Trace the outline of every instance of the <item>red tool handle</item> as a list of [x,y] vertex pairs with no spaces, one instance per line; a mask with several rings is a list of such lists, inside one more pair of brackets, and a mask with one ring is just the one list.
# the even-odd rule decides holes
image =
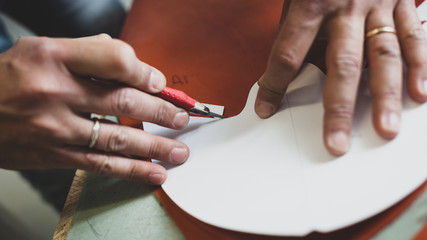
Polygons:
[[159,97],[173,104],[186,110],[190,110],[190,109],[194,108],[195,104],[196,104],[196,100],[190,97],[182,91],[174,89],[169,87],[165,87],[163,91],[157,94]]

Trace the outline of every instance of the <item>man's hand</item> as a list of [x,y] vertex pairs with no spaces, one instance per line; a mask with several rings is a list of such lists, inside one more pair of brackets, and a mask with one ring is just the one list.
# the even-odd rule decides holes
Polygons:
[[111,39],[107,34],[98,36],[76,39],[22,38],[8,51],[0,56],[0,167],[11,169],[42,168],[79,168],[103,175],[135,181],[141,181],[153,184],[160,184],[166,179],[166,172],[163,167],[142,159],[153,158],[175,164],[183,163],[189,155],[189,149],[184,143],[152,135],[141,130],[102,121],[99,130],[99,137],[94,147],[89,149],[89,144],[94,121],[89,118],[91,113],[129,117],[141,121],[148,121],[167,127],[178,129],[185,127],[188,122],[188,113],[165,101],[150,94],[162,91],[166,83],[165,77],[161,72],[138,60],[132,48],[121,41]]
[[[260,117],[266,118],[275,113],[289,84],[298,72],[314,40],[320,35],[328,38],[328,46],[326,52],[326,59],[327,74],[324,92],[324,142],[326,147],[332,154],[339,155],[343,154],[349,149],[352,119],[357,89],[359,83],[364,51],[369,65],[369,77],[370,87],[373,103],[373,124],[378,134],[387,139],[392,139],[398,134],[400,123],[403,68],[401,54],[407,67],[408,90],[413,99],[419,102],[427,101],[427,41],[415,8],[414,0],[296,0],[294,1],[285,1],[286,14],[283,19],[280,31],[273,46],[266,71],[259,81],[260,88],[255,105],[255,110]],[[365,39],[365,34],[371,30],[383,27],[390,27],[395,28],[397,34],[386,32],[377,34]]]

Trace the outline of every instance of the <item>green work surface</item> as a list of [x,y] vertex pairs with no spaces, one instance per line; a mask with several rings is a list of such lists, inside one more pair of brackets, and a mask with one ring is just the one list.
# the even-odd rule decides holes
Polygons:
[[177,240],[185,238],[166,212],[161,205],[155,194],[152,186],[99,176],[94,174],[88,173],[67,237],[68,240],[81,239],[103,239],[107,240],[128,239],[136,239]]
[[[99,176],[91,173],[88,173],[67,237],[68,240],[85,239],[104,239],[102,240],[115,239],[174,240],[186,239],[165,210],[161,205],[155,194],[152,186]],[[375,240],[390,239],[409,239],[416,234],[427,220],[427,190],[400,216],[391,224],[374,237]]]

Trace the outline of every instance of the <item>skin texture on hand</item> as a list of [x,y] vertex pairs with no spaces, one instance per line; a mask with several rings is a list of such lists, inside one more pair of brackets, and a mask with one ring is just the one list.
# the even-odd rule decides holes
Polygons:
[[[403,76],[403,65],[406,65],[407,88],[411,97],[418,102],[425,102],[427,98],[427,40],[416,11],[414,0],[285,0],[280,30],[271,52],[266,71],[258,82],[260,88],[254,109],[261,118],[268,118],[276,112],[288,86],[299,70],[314,41],[319,38],[326,38],[328,42],[326,51],[325,62],[327,70],[323,101],[324,109],[324,143],[328,151],[336,156],[346,153],[349,147],[352,121],[363,60],[366,59],[369,69],[369,84],[372,98],[373,112],[373,124],[379,135],[386,139],[392,139],[398,134],[400,125],[401,103]],[[387,26],[394,27],[398,33],[381,33],[365,39],[365,35],[369,30]]]
[[173,164],[182,164],[189,155],[189,148],[181,142],[149,134],[140,129],[132,128],[101,120],[98,140],[93,148],[88,147],[94,121],[90,119],[90,113],[128,117],[141,121],[152,122],[169,128],[180,129],[187,125],[189,118],[187,112],[151,94],[159,92],[165,87],[166,79],[161,72],[137,59],[132,48],[122,41],[113,39],[106,34],[96,36],[74,39],[22,38],[8,51],[0,56],[0,133],[0,167],[10,169],[49,168],[76,168],[91,171],[101,175],[154,184],[160,184],[166,179],[166,169],[145,159],[154,158]]

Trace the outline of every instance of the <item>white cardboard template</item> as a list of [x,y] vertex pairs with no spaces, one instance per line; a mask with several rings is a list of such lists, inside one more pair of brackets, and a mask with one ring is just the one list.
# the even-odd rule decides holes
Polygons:
[[[427,104],[420,105],[410,100],[404,88],[403,95],[403,108],[400,134],[393,140],[388,142],[378,136],[372,127],[370,98],[366,82],[362,81],[358,96],[352,132],[351,147],[348,153],[340,157],[333,157],[325,150],[322,140],[322,124],[323,114],[322,99],[324,75],[314,65],[306,65],[297,78],[292,82],[284,99],[280,111],[271,118],[264,120],[259,119],[254,111],[254,102],[258,86],[254,86],[250,93],[244,110],[236,117],[215,121],[205,118],[192,118],[188,127],[182,131],[169,130],[151,125],[145,124],[145,129],[156,134],[174,138],[184,142],[190,147],[191,154],[187,162],[177,167],[169,167],[167,180],[162,187],[171,199],[182,209],[199,220],[215,226],[236,231],[259,234],[285,236],[303,236],[313,231],[328,232],[348,226],[368,218],[386,209],[405,197],[423,183],[427,177]],[[424,9],[420,15],[425,16],[427,6],[424,4],[417,10]]]
[[180,208],[200,220],[212,225],[231,230],[268,235],[291,235],[302,236],[314,231],[327,232],[348,226],[381,212],[406,196],[418,187],[427,178],[427,105],[419,105],[411,100],[404,94],[404,107],[400,134],[393,141],[387,141],[380,138],[373,129],[371,122],[370,95],[363,89],[364,81],[359,92],[350,151],[342,157],[333,157],[325,150],[322,140],[322,120],[323,116],[322,97],[324,75],[314,65],[307,65],[289,88],[280,111],[271,118],[264,120],[258,118],[253,109],[254,101],[258,87],[254,86],[251,91],[245,109],[236,117],[215,121],[205,118],[192,118],[188,127],[182,131],[170,130],[145,124],[145,130],[182,141],[190,147],[191,154],[187,162],[179,166],[169,168],[167,181],[162,186],[166,193]]

